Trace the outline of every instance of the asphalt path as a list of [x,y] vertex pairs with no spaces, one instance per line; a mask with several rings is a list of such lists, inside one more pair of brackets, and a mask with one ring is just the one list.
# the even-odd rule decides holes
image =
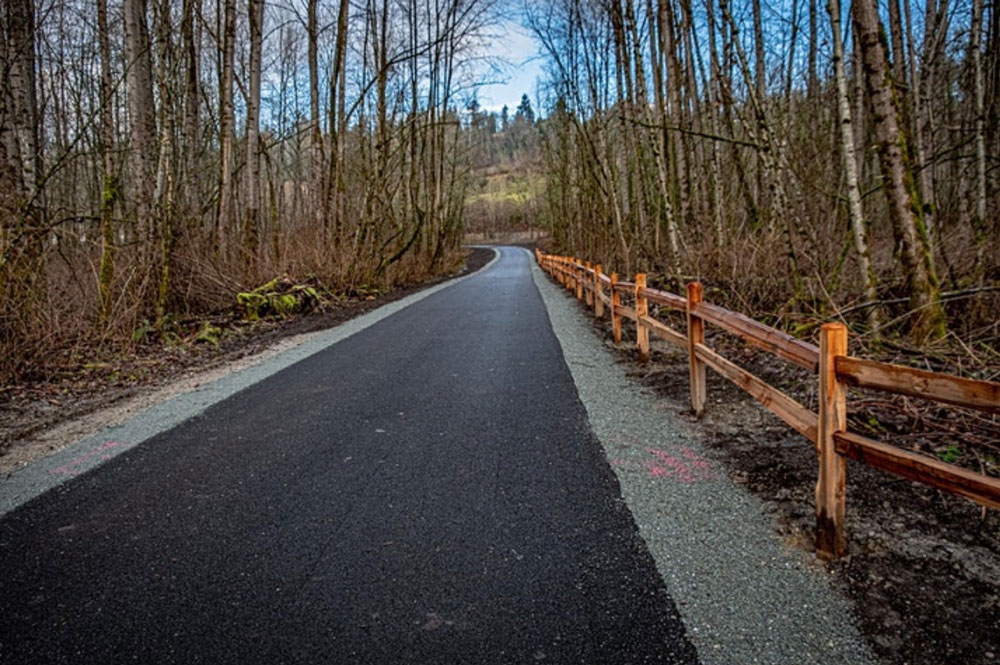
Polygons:
[[596,663],[696,663],[695,653],[591,429],[530,272],[530,257],[524,250],[504,248],[499,262],[266,379],[9,513],[0,520],[0,663]]

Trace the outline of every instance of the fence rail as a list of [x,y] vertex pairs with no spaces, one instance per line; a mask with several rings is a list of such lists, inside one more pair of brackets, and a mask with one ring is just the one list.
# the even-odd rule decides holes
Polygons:
[[[816,553],[825,559],[842,556],[845,550],[846,463],[848,459],[964,497],[985,506],[1000,510],[1000,480],[847,431],[847,387],[854,386],[918,397],[1000,414],[1000,383],[970,379],[848,356],[846,326],[837,322],[821,326],[819,347],[743,315],[703,301],[701,283],[689,282],[685,296],[647,287],[645,274],[636,274],[633,281],[619,281],[618,274],[605,275],[600,266],[572,257],[550,255],[536,250],[537,263],[554,279],[587,304],[598,318],[610,315],[616,345],[622,342],[622,317],[634,321],[639,359],[648,359],[650,333],[687,352],[692,410],[701,416],[706,404],[706,368],[710,368],[742,389],[815,445],[819,463],[816,491]],[[705,323],[712,324],[758,348],[817,375],[819,391],[818,412],[812,412],[789,395],[732,362],[705,344]],[[649,314],[650,302],[686,314],[686,331],[678,331]],[[623,293],[634,301],[634,306],[622,305]]]

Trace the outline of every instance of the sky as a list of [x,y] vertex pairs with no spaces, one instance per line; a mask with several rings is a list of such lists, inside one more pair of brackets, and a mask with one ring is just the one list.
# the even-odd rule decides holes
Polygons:
[[519,24],[509,20],[502,27],[490,50],[490,55],[506,60],[506,71],[496,77],[506,82],[479,87],[478,100],[483,110],[499,112],[506,104],[512,113],[518,105],[523,94],[528,94],[534,104],[535,96],[536,80],[541,77],[541,60],[538,54],[540,46],[531,34]]

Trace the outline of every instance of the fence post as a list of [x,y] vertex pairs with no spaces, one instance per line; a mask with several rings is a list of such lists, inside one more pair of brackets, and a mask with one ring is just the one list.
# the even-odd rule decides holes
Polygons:
[[573,287],[571,279],[572,275],[572,271],[570,269],[570,257],[563,257],[564,262],[563,263],[564,280],[563,285],[567,290],[571,290]]
[[576,295],[578,301],[583,299],[583,286],[582,263],[578,258],[574,258],[574,272]]
[[689,376],[692,411],[698,418],[704,413],[707,395],[706,374],[705,364],[696,356],[696,344],[704,344],[704,321],[693,312],[703,298],[701,282],[689,282],[687,286],[687,309],[686,307],[689,363]]
[[846,482],[846,457],[837,453],[833,433],[846,431],[846,386],[836,378],[835,357],[847,355],[847,328],[841,323],[829,323],[822,326],[820,332],[819,375],[819,406],[817,436],[817,444],[819,459],[819,472],[816,490],[816,516],[817,520],[816,541],[817,556],[827,560],[843,556],[845,549],[844,533]]
[[603,318],[604,314],[604,303],[602,299],[603,293],[603,284],[601,279],[602,273],[602,267],[600,263],[594,266],[594,303],[595,317],[599,319]]
[[616,346],[621,344],[622,331],[621,324],[621,317],[618,308],[620,305],[620,294],[616,287],[618,282],[618,277],[617,273],[612,273],[610,277],[611,285],[611,313],[613,330],[614,342]]
[[591,262],[587,260],[584,264],[585,271],[582,273],[584,285],[583,287],[585,303],[589,309],[594,305],[592,300],[593,296],[590,279],[587,271],[591,270]]
[[647,276],[644,272],[635,275],[635,294],[636,328],[637,344],[640,362],[646,362],[649,358],[649,330],[642,322],[642,318],[648,314],[648,303],[646,297],[640,293],[647,286]]

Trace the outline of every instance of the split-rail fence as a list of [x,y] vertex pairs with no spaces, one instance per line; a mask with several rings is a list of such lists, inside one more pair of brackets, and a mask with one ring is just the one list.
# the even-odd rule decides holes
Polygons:
[[[827,323],[820,328],[819,347],[742,315],[704,301],[700,282],[688,282],[685,296],[647,287],[647,274],[636,274],[632,281],[620,281],[617,274],[606,275],[600,266],[572,257],[551,255],[535,250],[539,266],[588,305],[599,319],[610,314],[615,344],[622,344],[622,317],[635,321],[637,349],[641,360],[648,360],[650,333],[687,352],[689,363],[690,400],[693,412],[700,417],[706,407],[706,367],[710,367],[745,391],[815,445],[818,458],[818,478],[816,488],[816,552],[826,560],[842,556],[845,551],[846,460],[850,459],[961,496],[988,507],[1000,510],[1000,480],[847,431],[847,386],[855,386],[911,396],[1000,414],[1000,383],[970,379],[849,356],[847,327],[841,323]],[[705,323],[713,325],[818,376],[818,413],[813,413],[795,399],[722,356],[705,343]],[[649,315],[650,303],[680,312],[687,318],[684,333]],[[634,300],[634,308],[622,304],[622,294]]]

